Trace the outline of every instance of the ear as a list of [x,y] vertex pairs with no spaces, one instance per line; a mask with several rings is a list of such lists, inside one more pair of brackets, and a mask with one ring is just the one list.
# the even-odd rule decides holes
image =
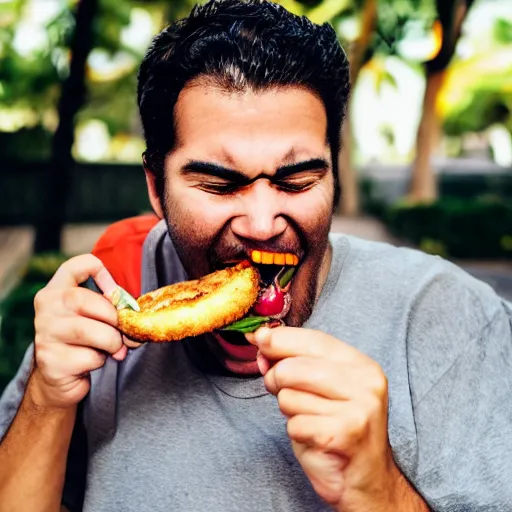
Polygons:
[[160,219],[164,218],[162,204],[157,192],[156,182],[156,178],[153,172],[152,172],[144,165],[146,180],[150,202],[153,209],[156,214]]

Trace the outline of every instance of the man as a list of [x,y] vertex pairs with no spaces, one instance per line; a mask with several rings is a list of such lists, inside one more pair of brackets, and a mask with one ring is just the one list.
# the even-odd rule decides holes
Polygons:
[[[4,510],[58,510],[62,502],[68,510],[105,511],[177,510],[240,511],[443,511],[512,510],[511,309],[487,286],[439,258],[349,237],[328,235],[336,199],[340,126],[348,97],[347,61],[330,26],[316,26],[264,0],[210,2],[156,37],[140,69],[138,98],[147,146],[144,161],[150,200],[160,220],[143,239],[141,292],[207,273],[254,250],[296,254],[301,263],[291,286],[292,304],[284,327],[262,329],[244,339],[210,335],[168,344],[148,344],[130,351],[117,329],[117,312],[104,296],[77,286],[91,275],[106,294],[117,284],[101,260],[88,254],[65,262],[36,300],[34,367],[30,350],[19,374],[2,399],[5,436],[0,447],[0,501]],[[112,246],[126,242],[122,236]]]

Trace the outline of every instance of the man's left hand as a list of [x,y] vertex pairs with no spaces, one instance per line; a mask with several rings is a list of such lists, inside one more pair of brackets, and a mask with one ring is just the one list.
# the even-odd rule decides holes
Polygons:
[[388,438],[388,395],[387,380],[381,367],[372,359],[350,346],[322,332],[299,328],[279,327],[273,329],[263,328],[246,338],[259,348],[258,362],[267,390],[277,396],[280,409],[288,419],[287,428],[294,453],[317,493],[340,512],[393,511],[428,511],[427,505],[408,483],[395,464]]

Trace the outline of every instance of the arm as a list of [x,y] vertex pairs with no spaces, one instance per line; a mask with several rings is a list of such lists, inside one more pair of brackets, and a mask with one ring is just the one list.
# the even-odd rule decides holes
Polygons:
[[32,374],[26,392],[14,421],[0,447],[0,503],[9,505],[8,512],[26,511],[25,510],[56,512],[60,510],[60,506],[65,473],[67,456],[76,414],[76,406],[61,408],[44,407],[38,405],[37,390],[37,375]]
[[388,398],[387,380],[380,366],[355,348],[322,332],[300,328],[278,327],[273,329],[261,328],[253,334],[246,334],[247,340],[259,347],[258,364],[268,391],[276,396],[280,410],[287,417],[287,431],[295,455],[316,492],[338,512],[429,512],[423,499],[407,481],[396,464],[389,441],[387,428]]
[[[99,259],[89,255],[84,255],[72,259],[62,265],[47,286],[37,294],[35,301],[35,346],[34,371],[22,372],[25,376],[12,384],[3,405],[8,410],[7,421],[2,421],[2,428],[9,428],[0,446],[0,503],[4,512],[30,511],[39,512],[59,512],[61,505],[68,455],[79,404],[90,390],[89,373],[103,366],[108,354],[120,361],[126,356],[126,348],[117,329],[117,312],[112,304],[99,294],[77,286],[91,275],[105,293],[115,289],[116,284]],[[15,394],[23,395],[22,400],[13,400]],[[27,359],[24,369],[31,368]],[[14,409],[14,402],[21,404]]]
[[395,503],[397,504],[398,508],[393,509],[393,512],[430,512],[429,508],[423,499],[407,480],[404,475],[398,471],[395,497],[396,495]]

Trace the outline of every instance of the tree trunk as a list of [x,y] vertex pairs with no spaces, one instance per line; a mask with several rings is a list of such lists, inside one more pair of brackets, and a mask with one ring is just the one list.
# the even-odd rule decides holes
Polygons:
[[440,134],[440,125],[436,110],[436,104],[437,96],[442,86],[445,73],[444,70],[427,74],[426,85],[424,96],[422,114],[417,133],[416,144],[416,155],[413,167],[409,196],[409,200],[416,203],[427,203],[435,201],[438,196],[437,180],[430,162],[432,152],[439,142]]
[[442,42],[441,47],[437,55],[425,64],[426,74],[426,85],[423,102],[422,114],[417,133],[416,144],[416,155],[412,170],[408,199],[414,203],[431,203],[438,199],[438,186],[437,179],[431,164],[431,156],[438,144],[441,137],[441,127],[436,108],[438,94],[442,87],[447,68],[454,54],[457,42],[460,36],[462,24],[473,0],[457,0],[450,2],[443,0],[437,0],[437,5],[439,20],[442,27]]
[[339,184],[341,189],[340,214],[349,217],[353,217],[359,214],[360,205],[357,173],[353,166],[352,159],[352,151],[353,141],[351,119],[351,115],[348,110],[341,130],[342,146],[339,157]]
[[[341,132],[342,145],[339,157],[339,181],[341,190],[340,213],[345,216],[358,216],[360,207],[358,181],[358,177],[352,161],[352,151],[353,141],[350,110],[350,104]],[[349,58],[351,87],[354,88],[361,69],[365,62],[365,57],[376,25],[377,17],[377,4],[376,0],[366,0],[364,4],[362,16],[361,33],[351,49]]]
[[85,85],[85,75],[87,58],[92,48],[93,40],[93,32],[92,25],[97,9],[97,0],[79,0],[75,16],[76,24],[70,48],[71,53],[70,72],[63,84],[58,106],[59,122],[52,143],[52,162],[45,186],[42,211],[36,227],[35,252],[60,251],[62,229],[65,222],[67,201],[71,187],[74,162],[72,155],[72,148],[74,140],[75,116],[84,103],[86,90]]

